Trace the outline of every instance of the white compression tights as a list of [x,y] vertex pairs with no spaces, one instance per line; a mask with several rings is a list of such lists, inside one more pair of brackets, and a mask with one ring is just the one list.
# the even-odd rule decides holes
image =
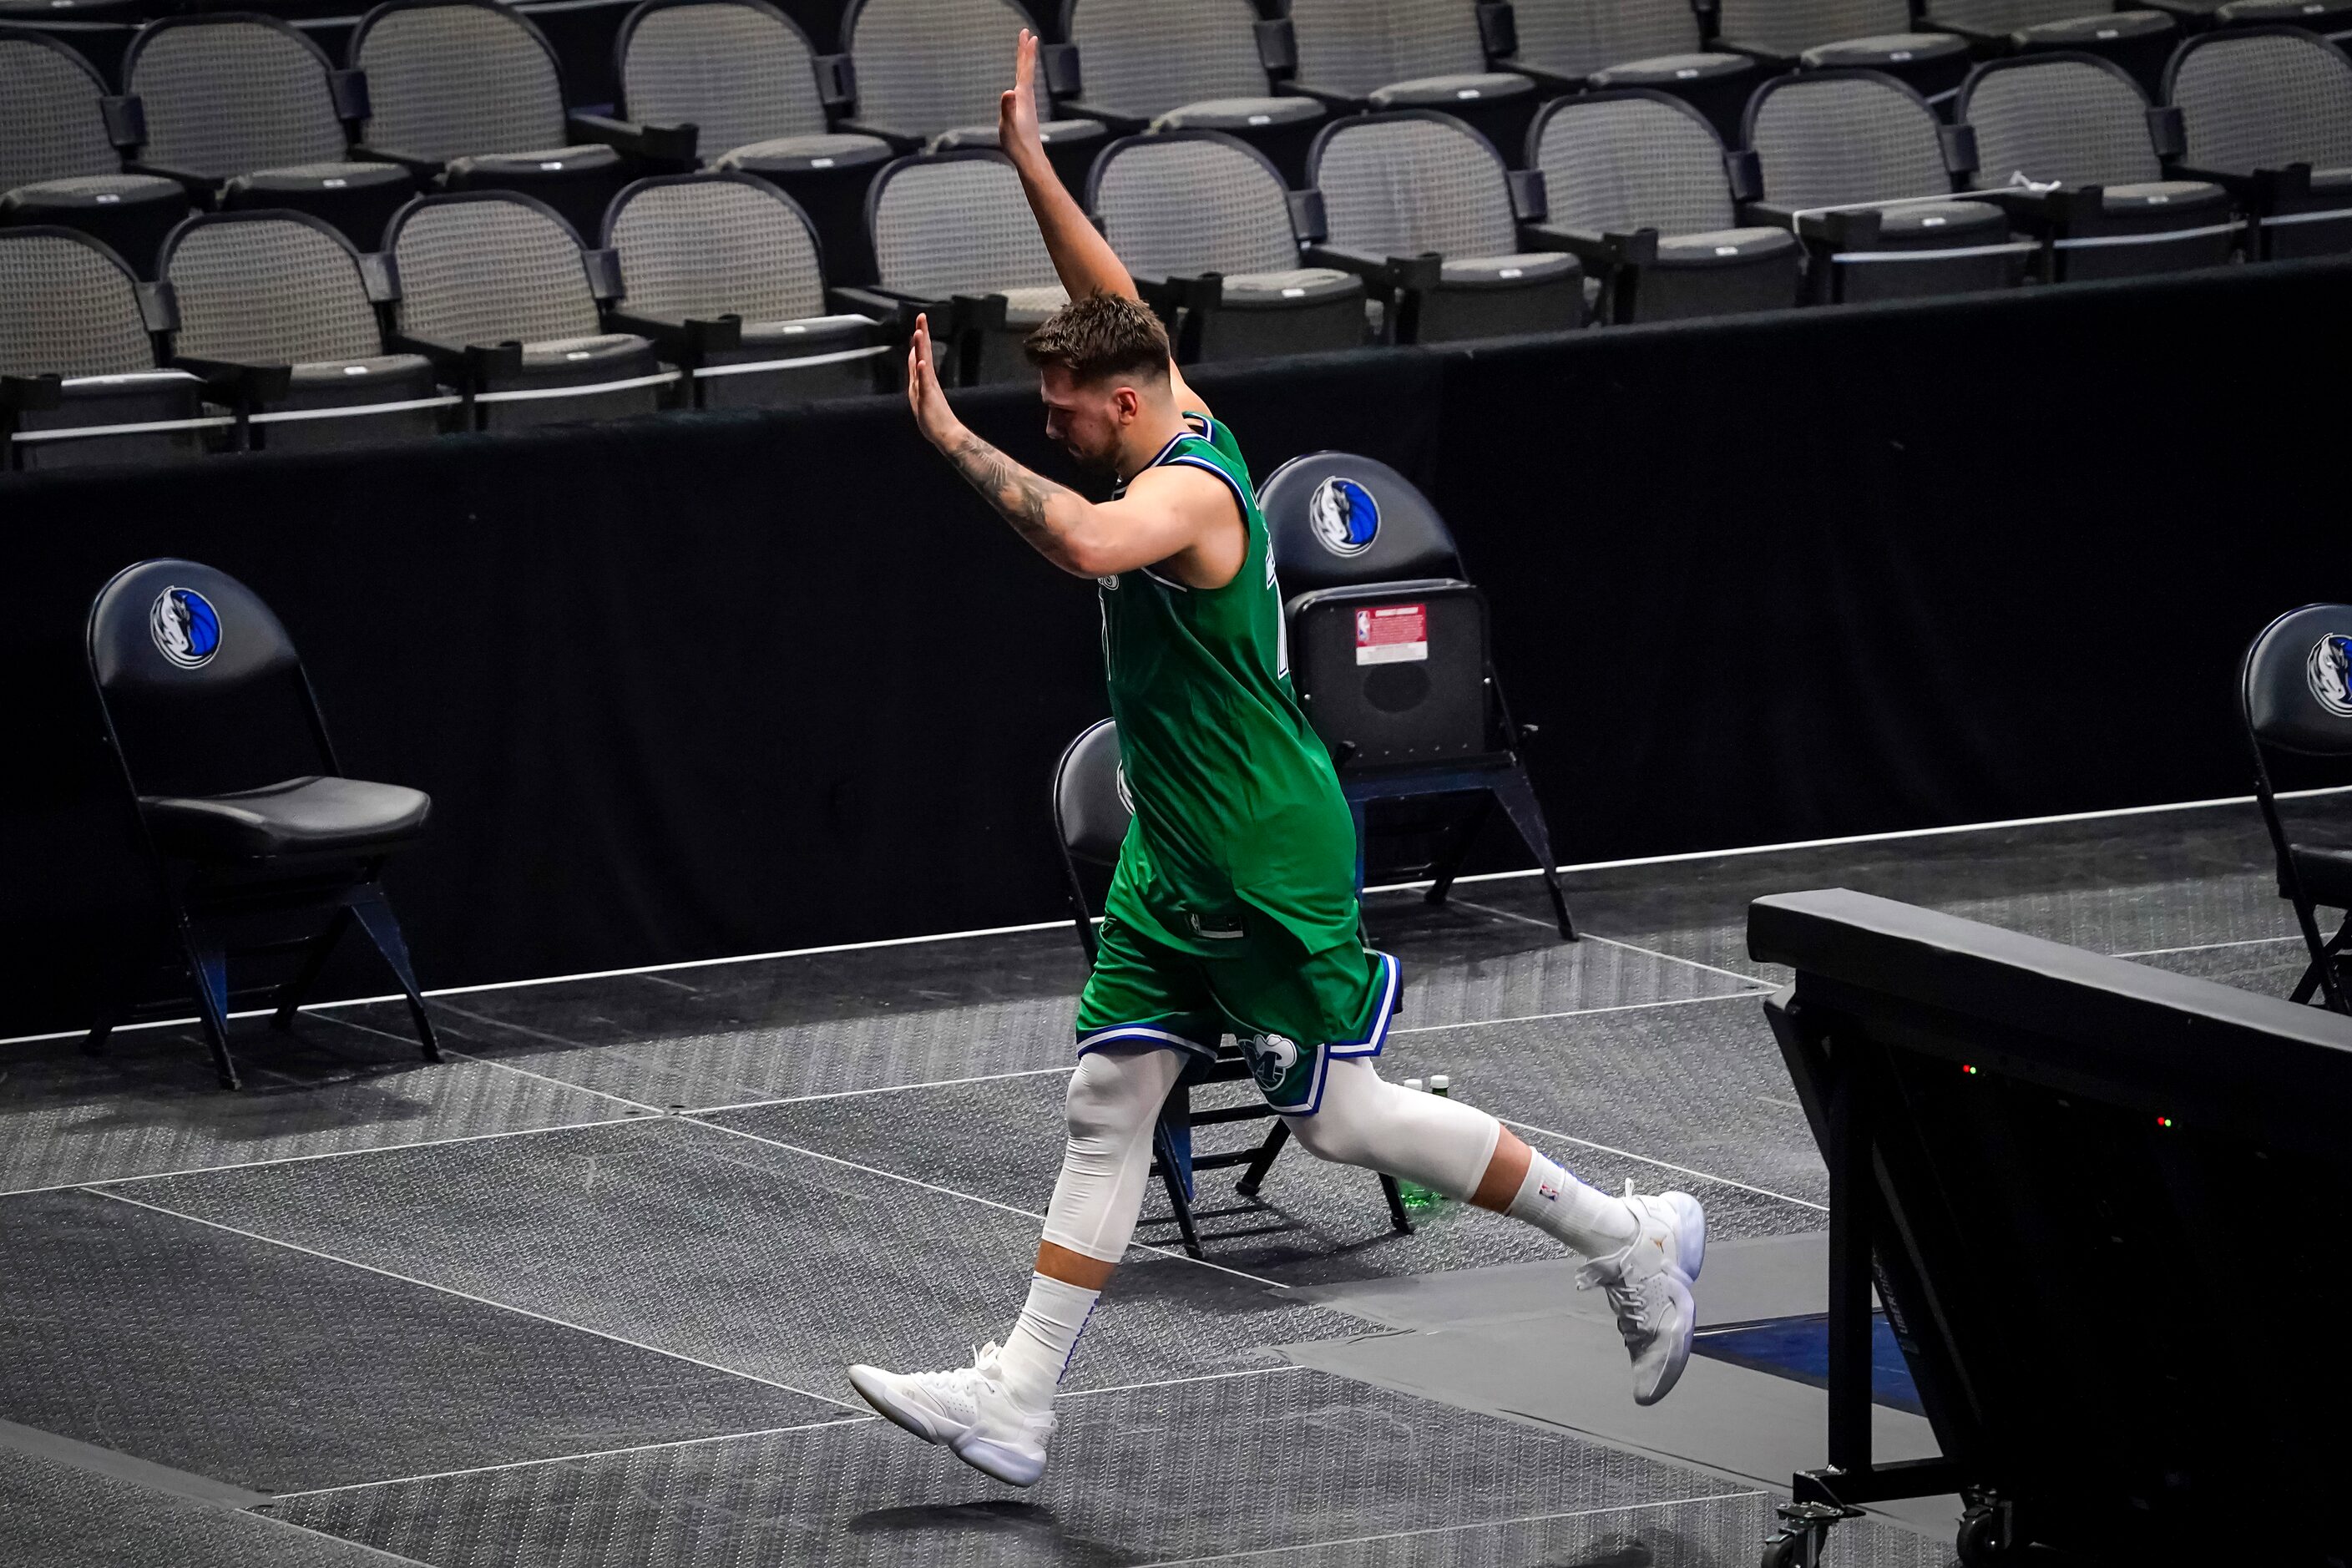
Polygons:
[[[1130,1051],[1097,1050],[1083,1058],[1070,1082],[1066,1103],[1069,1142],[1044,1226],[1044,1239],[1087,1257],[1115,1264],[1123,1256],[1137,1221],[1150,1168],[1152,1133],[1159,1112],[1185,1062],[1176,1050],[1148,1048]],[[1462,1199],[1475,1193],[1496,1149],[1501,1125],[1487,1113],[1439,1096],[1415,1093],[1381,1080],[1369,1061],[1359,1058],[1330,1062],[1321,1108],[1312,1116],[1286,1119],[1297,1140],[1324,1160],[1375,1169]]]

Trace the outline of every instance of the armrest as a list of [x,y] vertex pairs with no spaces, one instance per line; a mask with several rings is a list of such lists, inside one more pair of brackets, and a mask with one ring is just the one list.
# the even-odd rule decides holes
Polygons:
[[602,144],[641,159],[691,166],[696,161],[698,128],[693,124],[653,125],[623,121],[604,116],[572,112],[567,115],[567,133],[576,141]]
[[654,343],[658,356],[667,363],[689,369],[707,363],[713,354],[733,351],[740,346],[742,321],[739,315],[726,314],[712,320],[691,319],[667,320],[614,310],[606,313],[606,321],[611,330],[640,336]]
[[837,115],[854,106],[856,95],[856,83],[854,62],[849,55],[843,53],[814,57],[814,65],[820,101],[829,113]]
[[1564,75],[1538,67],[1517,58],[1496,57],[1492,62],[1496,70],[1505,70],[1528,78],[1549,97],[1579,90],[1583,87],[1587,78]]
[[625,292],[618,250],[611,247],[584,248],[580,254],[593,297],[601,306],[623,298]]
[[28,376],[0,376],[0,411],[12,415],[20,412],[55,409],[62,405],[62,375],[52,373]]
[[1627,266],[1636,267],[1655,264],[1659,235],[1654,228],[1643,228],[1630,234],[1591,232],[1545,224],[1523,225],[1522,239],[1535,249],[1572,254],[1586,265],[1588,272],[1606,271]]
[[1752,150],[1740,149],[1727,152],[1725,160],[1727,181],[1736,205],[1753,203],[1762,198],[1763,187],[1760,156]]
[[1475,9],[1485,51],[1491,60],[1499,60],[1516,54],[1518,47],[1515,13],[1508,0],[1482,0]]
[[106,132],[110,142],[121,152],[129,154],[145,142],[146,132],[142,100],[135,95],[102,97],[100,106]]
[[1064,118],[1093,119],[1104,124],[1114,137],[1141,133],[1149,128],[1149,120],[1074,98],[1057,102],[1057,113]]
[[138,160],[128,160],[123,165],[126,173],[164,178],[181,185],[193,203],[208,206],[220,183],[211,178]]
[[1412,258],[1381,257],[1327,244],[1307,246],[1305,258],[1308,264],[1348,271],[1365,279],[1368,293],[1381,299],[1394,299],[1398,294],[1434,289],[1442,278],[1442,258],[1434,254]]
[[1976,132],[1973,126],[1964,124],[1938,126],[1942,154],[1947,169],[1957,179],[1965,179],[1978,171],[1980,163]]
[[1070,43],[1050,43],[1040,45],[1040,62],[1049,97],[1057,100],[1077,96],[1082,90],[1081,61],[1077,46]]
[[1294,79],[1281,80],[1276,84],[1278,92],[1285,95],[1308,97],[1339,112],[1350,114],[1362,111],[1369,107],[1370,100],[1355,95],[1344,93]]
[[1297,239],[1305,244],[1319,243],[1328,237],[1328,218],[1325,199],[1318,190],[1286,192]]
[[2151,106],[2146,112],[2151,140],[2160,161],[2169,163],[2186,156],[2186,134],[2185,119],[2180,110],[2171,106]]
[[215,402],[248,410],[258,405],[284,399],[290,387],[291,366],[284,364],[255,364],[173,354],[168,361],[170,366],[196,375]]
[[870,286],[834,286],[826,290],[828,308],[837,312],[862,315],[875,321],[899,342],[911,338],[915,315],[921,310],[937,310],[940,308],[937,301],[917,301],[910,297]]
[[844,132],[875,137],[889,143],[894,152],[903,154],[919,151],[928,138],[853,117],[842,120],[837,128]]
[[386,163],[404,167],[421,181],[427,180],[440,174],[445,165],[442,161],[417,156],[364,144],[355,144],[350,151],[354,161]]
[[331,71],[329,81],[331,100],[338,118],[351,124],[364,122],[372,117],[372,102],[364,71],[351,69]]
[[1703,31],[1713,26],[1719,16],[1719,0],[1691,0],[1691,9],[1701,19]]
[[1510,196],[1515,218],[1523,223],[1539,222],[1549,216],[1548,188],[1545,174],[1539,169],[1511,170],[1507,175]]
[[1759,224],[1788,229],[1801,239],[1835,248],[1868,248],[1876,245],[1883,227],[1883,214],[1875,209],[1843,211],[1820,211],[1771,202],[1749,203],[1744,212]]
[[1297,68],[1297,51],[1295,31],[1287,16],[1255,22],[1255,40],[1261,63],[1270,78],[1279,79],[1295,74]]
[[520,374],[522,351],[520,342],[509,341],[493,345],[455,345],[395,331],[386,333],[385,344],[392,352],[419,355],[430,361],[437,370],[464,390],[475,390],[492,379]]

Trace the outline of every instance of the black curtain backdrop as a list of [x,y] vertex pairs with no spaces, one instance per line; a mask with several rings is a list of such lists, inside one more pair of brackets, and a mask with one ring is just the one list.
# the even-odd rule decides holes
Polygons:
[[[2158,282],[1604,332],[1486,348],[1362,354],[1196,376],[1264,476],[1290,456],[1328,446],[1382,458],[1432,491],[1494,604],[1498,662],[1519,714],[1545,727],[1532,759],[1562,856],[1580,860],[2242,793],[2249,781],[2231,695],[2236,657],[2269,615],[2309,599],[2348,598],[2340,500],[2349,266],[2311,263]],[[1060,910],[1045,796],[1060,747],[1103,711],[1094,592],[1034,558],[922,444],[897,399],[428,444],[360,457],[215,459],[167,469],[0,479],[14,581],[0,643],[9,677],[9,764],[0,772],[1,1034],[84,1021],[103,951],[146,915],[142,878],[79,659],[81,616],[111,572],[144,556],[187,555],[241,576],[275,606],[302,648],[351,772],[429,790],[435,832],[390,879],[427,984],[446,985],[1048,919]],[[1013,387],[959,396],[975,429],[1057,476],[1033,391]],[[333,977],[346,994],[383,984],[350,965]]]

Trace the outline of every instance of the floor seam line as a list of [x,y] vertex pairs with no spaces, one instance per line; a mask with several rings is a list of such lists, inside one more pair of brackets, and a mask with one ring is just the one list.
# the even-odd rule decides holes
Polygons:
[[2298,932],[2285,935],[2205,943],[2113,953],[2109,956],[2126,960],[2222,950],[2251,946],[2292,942],[2300,943],[2305,940]]
[[1391,1028],[1390,1037],[1406,1035],[1494,1026],[1676,1006],[1746,1001],[1777,989],[1765,984],[1749,990],[1710,996],[1675,998],[1566,1010],[1558,1012]]
[[236,1511],[275,1527],[299,1531],[319,1539],[334,1542],[346,1547],[355,1547],[393,1563],[410,1565],[414,1568],[441,1568],[438,1564],[394,1552],[357,1539],[335,1534],[299,1521],[282,1518],[269,1511],[266,1503]]
[[1698,1179],[1738,1189],[1825,1214],[1829,1206],[1705,1171],[1507,1117],[1497,1117],[1507,1126],[1573,1143],[1595,1151],[1633,1160]]
[[1592,933],[1586,939],[1630,952],[1641,953],[1666,962],[1688,966],[1769,991],[1780,989],[1778,985],[1761,976],[1742,973],[1726,968],[1639,944]]
[[844,1401],[753,1373],[478,1294],[415,1276],[406,1275],[377,1266],[123,1194],[100,1185],[85,1189],[92,1195],[388,1279],[623,1345],[845,1408],[857,1408]]
[[1139,1568],[1181,1568],[1241,1560],[1414,1538],[1482,1529],[1497,1529],[1516,1524],[1547,1522],[1769,1496],[1767,1490],[1755,1489],[1686,1498],[1667,1499],[1533,1514],[1345,1538],[1339,1538],[1180,1559],[1157,1559]]

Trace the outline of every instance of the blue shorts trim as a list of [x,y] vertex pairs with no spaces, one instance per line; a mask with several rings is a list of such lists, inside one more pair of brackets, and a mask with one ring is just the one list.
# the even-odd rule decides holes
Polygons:
[[1333,1042],[1329,1044],[1330,1055],[1345,1058],[1374,1057],[1381,1054],[1396,1011],[1401,984],[1401,968],[1396,959],[1385,953],[1374,952],[1383,970],[1380,997],[1369,1032],[1363,1040],[1350,1042]]
[[1123,1025],[1099,1030],[1077,1037],[1076,1055],[1081,1057],[1108,1046],[1122,1044],[1146,1045],[1176,1049],[1213,1060],[1220,1054],[1217,1045],[1206,1045],[1170,1030],[1150,1025]]

